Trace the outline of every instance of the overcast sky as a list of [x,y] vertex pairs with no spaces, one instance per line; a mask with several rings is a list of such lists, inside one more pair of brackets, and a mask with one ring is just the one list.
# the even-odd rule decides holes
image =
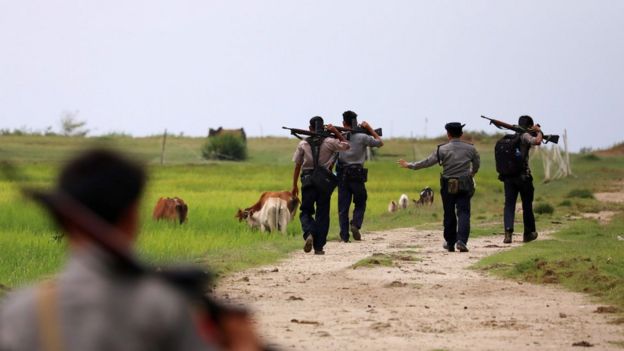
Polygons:
[[167,127],[171,132],[205,136],[209,127],[245,128],[249,135],[287,135],[280,126],[305,127],[309,118],[318,114],[337,124],[344,109],[352,109],[375,127],[383,127],[386,136],[441,135],[446,121],[466,122],[467,129],[494,131],[479,115],[483,114],[514,122],[520,114],[531,114],[546,132],[560,133],[567,128],[573,150],[584,146],[603,147],[624,140],[616,127],[624,124],[624,1],[502,1],[498,0],[434,1],[293,1],[200,1],[166,0],[100,1],[0,0],[0,128],[57,128],[62,111],[79,111],[79,119],[86,120],[93,134],[122,131],[138,135],[159,134]]

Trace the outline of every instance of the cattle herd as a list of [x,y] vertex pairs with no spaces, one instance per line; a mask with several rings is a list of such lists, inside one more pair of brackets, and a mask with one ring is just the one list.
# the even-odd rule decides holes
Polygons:
[[[278,192],[266,192],[262,193],[258,201],[251,206],[244,209],[239,208],[235,216],[240,222],[245,221],[252,228],[270,232],[277,231],[285,233],[288,223],[293,220],[300,203],[299,198],[288,191],[280,191]],[[188,206],[180,197],[166,198],[161,197],[158,200],[153,211],[153,220],[159,220],[174,221],[182,224],[187,221],[188,211]],[[432,205],[434,200],[434,193],[431,187],[426,187],[420,192],[418,200],[412,199],[414,206]],[[409,199],[406,194],[402,194],[397,202],[393,200],[388,204],[388,212],[395,212],[399,210],[408,208],[409,203]]]

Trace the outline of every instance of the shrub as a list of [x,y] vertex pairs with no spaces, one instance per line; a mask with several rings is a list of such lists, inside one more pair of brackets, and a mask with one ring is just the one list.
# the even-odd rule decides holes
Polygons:
[[206,159],[231,160],[236,161],[245,160],[247,157],[247,149],[244,140],[233,135],[226,134],[222,135],[209,137],[207,141],[202,148],[202,156]]
[[534,209],[534,212],[538,214],[553,214],[554,212],[554,207],[551,205],[547,203],[540,203],[536,205]]
[[599,161],[601,158],[598,156],[592,153],[591,153],[581,156],[582,161],[583,160],[590,161]]
[[594,197],[593,193],[589,190],[585,189],[572,189],[567,195],[568,198],[586,198],[590,199]]
[[559,205],[559,206],[563,206],[568,207],[572,206],[572,204],[570,200],[563,200]]

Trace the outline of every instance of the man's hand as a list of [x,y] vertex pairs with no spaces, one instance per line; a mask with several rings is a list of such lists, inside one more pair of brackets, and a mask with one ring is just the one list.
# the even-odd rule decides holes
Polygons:
[[401,159],[397,161],[397,165],[398,163],[400,167],[404,168],[408,168],[409,165],[408,162],[402,159]]
[[291,193],[293,196],[298,198],[299,190],[297,185],[294,185],[291,191]]
[[360,125],[362,128],[368,130],[369,132],[373,129],[372,128],[368,122],[367,121],[363,121]]
[[541,133],[541,126],[539,124],[535,124],[534,126],[530,128],[530,130],[538,133]]

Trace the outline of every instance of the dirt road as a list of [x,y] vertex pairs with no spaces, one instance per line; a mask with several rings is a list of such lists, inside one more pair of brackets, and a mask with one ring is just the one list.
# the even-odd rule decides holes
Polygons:
[[[326,256],[318,256],[297,252],[279,264],[250,270],[233,275],[221,282],[217,290],[218,295],[246,304],[255,310],[263,336],[282,349],[303,350],[551,350],[580,349],[572,344],[584,342],[593,345],[593,350],[623,350],[614,343],[624,341],[624,325],[609,323],[616,319],[616,315],[595,313],[598,307],[585,295],[569,292],[555,286],[540,286],[499,279],[468,268],[479,259],[510,247],[502,244],[502,237],[487,237],[470,240],[470,253],[447,253],[441,248],[442,234],[438,231],[417,231],[410,228],[365,234],[362,242],[346,243],[330,242],[326,247]],[[395,254],[395,266],[352,269],[351,265],[376,253]],[[515,236],[512,246],[521,245],[521,237]]]

